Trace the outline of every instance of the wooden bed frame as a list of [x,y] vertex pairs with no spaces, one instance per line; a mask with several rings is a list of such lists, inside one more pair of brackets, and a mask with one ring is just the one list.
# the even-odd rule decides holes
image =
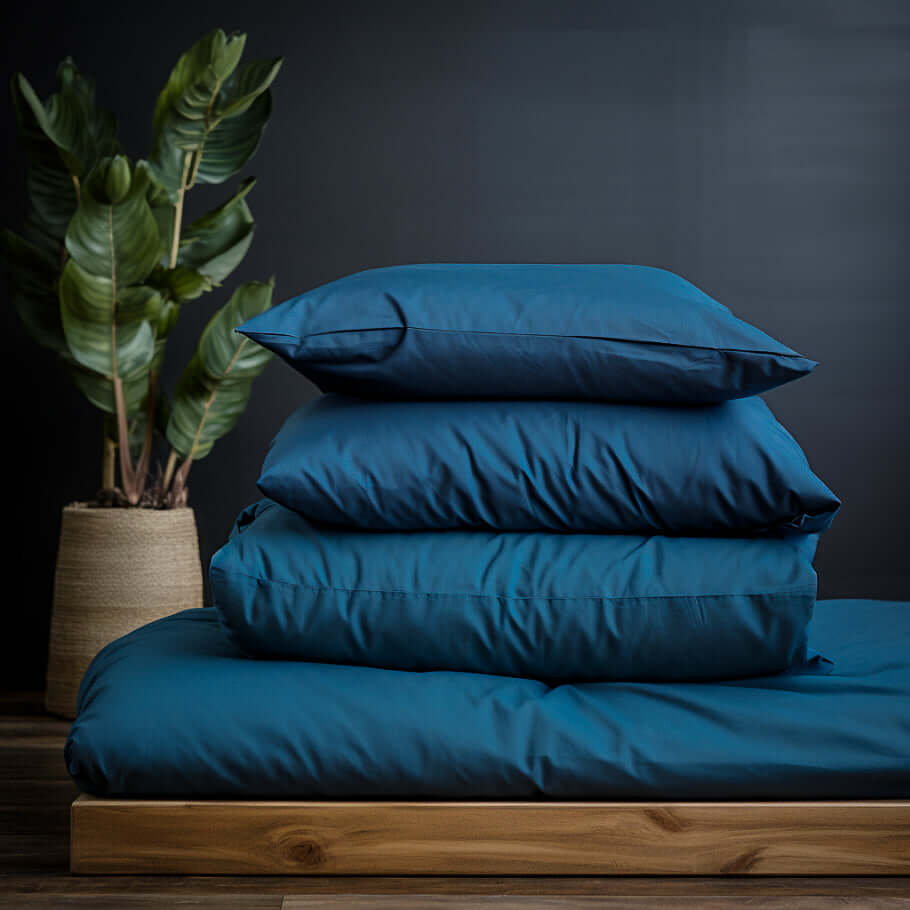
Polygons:
[[71,870],[75,873],[414,875],[910,875],[910,801],[666,803],[540,802],[174,801],[98,799],[83,795],[71,807]]

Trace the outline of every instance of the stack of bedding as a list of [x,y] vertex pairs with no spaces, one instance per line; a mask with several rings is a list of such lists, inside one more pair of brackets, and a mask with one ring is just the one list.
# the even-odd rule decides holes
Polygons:
[[68,768],[83,788],[98,795],[349,797],[769,798],[906,795],[910,781],[910,616],[903,604],[833,603],[816,608],[815,546],[840,505],[757,394],[811,371],[815,364],[768,337],[676,275],[638,266],[410,266],[359,273],[298,297],[248,323],[240,331],[281,355],[328,394],[293,413],[272,444],[258,485],[267,498],[245,510],[210,568],[215,610],[191,611],[152,624],[109,646],[88,670],[67,752]]

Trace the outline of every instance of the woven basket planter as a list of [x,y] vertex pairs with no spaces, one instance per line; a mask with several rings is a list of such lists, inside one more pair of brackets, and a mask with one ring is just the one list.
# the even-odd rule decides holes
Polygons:
[[56,568],[45,707],[49,712],[70,718],[74,717],[79,683],[92,658],[109,642],[146,623],[184,609],[203,606],[203,585],[194,512],[189,508],[162,510],[134,508],[94,508],[79,503],[64,507]]

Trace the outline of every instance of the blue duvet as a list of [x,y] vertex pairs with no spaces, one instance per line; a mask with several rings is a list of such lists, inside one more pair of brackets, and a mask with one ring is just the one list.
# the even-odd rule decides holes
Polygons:
[[910,798],[910,603],[847,600],[819,602],[810,630],[810,643],[835,662],[831,675],[787,675],[719,683],[593,683],[553,686],[526,679],[454,672],[409,672],[296,662],[244,659],[228,639],[213,609],[190,610],[146,626],[108,646],[94,661],[82,683],[78,714],[65,748],[68,769],[82,789],[98,796],[330,798],[381,797],[737,800],[741,799]]

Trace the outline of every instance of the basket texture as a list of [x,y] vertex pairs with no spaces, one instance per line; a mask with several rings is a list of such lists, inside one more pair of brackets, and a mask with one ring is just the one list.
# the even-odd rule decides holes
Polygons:
[[45,704],[47,711],[70,718],[75,716],[78,685],[92,658],[109,642],[146,623],[187,608],[203,607],[203,584],[194,511],[188,507],[166,510],[131,508],[94,508],[79,503],[64,507],[56,569]]

